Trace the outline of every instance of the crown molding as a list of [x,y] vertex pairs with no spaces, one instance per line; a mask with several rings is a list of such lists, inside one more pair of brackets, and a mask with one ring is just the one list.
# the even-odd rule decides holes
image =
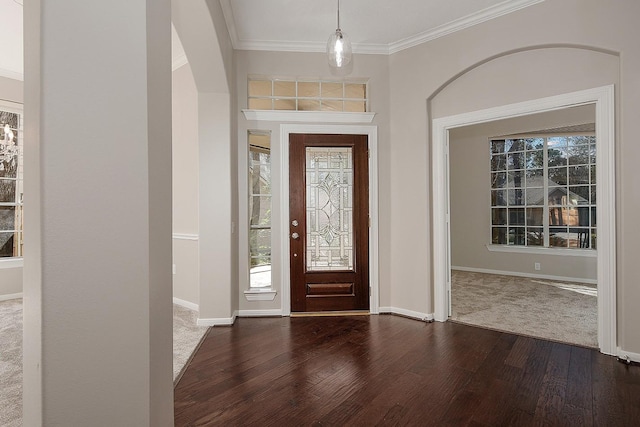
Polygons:
[[517,0],[515,1],[506,1],[478,12],[456,20],[431,30],[419,34],[412,37],[389,44],[389,54],[393,54],[398,52],[415,46],[447,35],[467,28],[513,12],[544,1],[545,0]]
[[[545,0],[517,0],[513,1],[506,1],[478,12],[456,20],[436,28],[399,41],[388,44],[374,43],[353,43],[353,52],[357,54],[370,54],[389,55],[450,34],[498,17],[502,16],[544,1]],[[241,50],[296,52],[318,53],[326,51],[326,41],[310,42],[288,41],[247,41],[239,39],[236,24],[231,5],[231,0],[220,0],[227,27],[234,49]]]

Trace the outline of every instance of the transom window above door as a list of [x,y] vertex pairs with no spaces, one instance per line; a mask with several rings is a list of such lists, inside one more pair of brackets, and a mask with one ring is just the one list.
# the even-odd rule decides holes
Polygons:
[[491,185],[490,195],[491,203],[491,244],[502,245],[583,249],[596,249],[596,139],[592,134],[543,137],[490,139]]
[[249,77],[248,82],[248,108],[252,110],[326,111],[347,112],[368,112],[368,86],[366,80],[354,80],[344,81],[317,79],[296,79],[260,77]]

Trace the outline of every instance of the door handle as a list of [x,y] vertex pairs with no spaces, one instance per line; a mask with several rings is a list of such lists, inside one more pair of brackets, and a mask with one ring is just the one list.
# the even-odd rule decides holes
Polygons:
[[298,222],[298,221],[294,219],[292,222],[292,226],[297,227],[299,223]]
[[291,234],[291,238],[295,240],[298,240],[299,238],[299,234],[296,232],[295,232]]

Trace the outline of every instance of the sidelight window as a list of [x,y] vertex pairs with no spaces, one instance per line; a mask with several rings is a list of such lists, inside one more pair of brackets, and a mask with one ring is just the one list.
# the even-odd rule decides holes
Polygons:
[[490,140],[491,182],[491,244],[537,247],[596,249],[596,137],[589,135],[560,136],[504,139]]
[[0,108],[0,258],[22,257],[23,243],[23,183],[22,116],[21,111],[2,104]]

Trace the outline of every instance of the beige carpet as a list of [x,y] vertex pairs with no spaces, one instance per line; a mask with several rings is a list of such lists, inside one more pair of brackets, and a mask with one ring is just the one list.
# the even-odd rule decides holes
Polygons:
[[452,271],[452,320],[467,324],[480,326],[492,329],[557,341],[597,348],[597,292],[596,285],[572,282],[565,282],[459,271]]
[[[22,304],[21,299],[0,301],[0,427],[17,427],[22,426]],[[197,313],[180,306],[174,305],[173,328],[174,343],[173,348],[173,369],[174,383],[178,380],[193,352],[198,346],[208,329],[207,327],[200,327],[196,325]]]

